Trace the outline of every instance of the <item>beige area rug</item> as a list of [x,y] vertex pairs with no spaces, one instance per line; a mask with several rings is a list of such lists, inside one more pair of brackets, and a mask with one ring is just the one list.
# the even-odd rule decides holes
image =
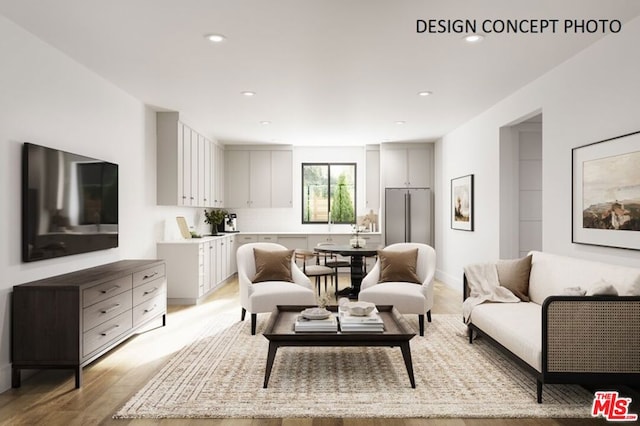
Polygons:
[[[438,417],[589,417],[593,395],[576,385],[544,385],[543,404],[536,404],[535,380],[481,339],[469,345],[460,315],[433,315],[433,322],[426,325],[425,337],[416,336],[410,341],[417,388],[411,389],[400,348],[282,348],[278,350],[268,388],[262,389],[268,342],[261,334],[250,335],[250,320],[242,323],[214,318],[198,340],[178,352],[160,372],[115,414],[113,418],[200,418],[401,417],[429,418]],[[265,325],[268,315],[259,315],[258,334]],[[413,324],[417,330],[417,319],[407,317]]]

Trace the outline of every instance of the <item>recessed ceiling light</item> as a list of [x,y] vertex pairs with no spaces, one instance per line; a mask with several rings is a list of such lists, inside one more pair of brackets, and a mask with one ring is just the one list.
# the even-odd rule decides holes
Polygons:
[[395,121],[395,124],[399,125],[403,125],[406,124],[406,121],[398,120],[399,121]]
[[426,97],[431,95],[433,93],[430,91],[422,91],[418,92],[418,95],[422,97]]
[[252,91],[242,91],[241,94],[247,97],[251,97],[256,95],[256,93]]
[[214,43],[220,43],[226,40],[226,38],[224,35],[218,34],[208,34],[204,36],[206,37],[205,38]]
[[264,125],[268,125],[271,124],[271,121],[265,120],[264,121],[260,121],[260,124]]
[[484,38],[484,36],[480,34],[468,34],[470,35],[466,35],[464,38],[465,41],[471,43],[477,43],[483,40]]

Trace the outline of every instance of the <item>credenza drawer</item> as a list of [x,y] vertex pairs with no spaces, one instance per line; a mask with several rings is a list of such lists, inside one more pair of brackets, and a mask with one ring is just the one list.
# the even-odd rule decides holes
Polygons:
[[163,291],[157,294],[153,298],[133,307],[133,326],[136,327],[141,324],[158,316],[166,311],[166,293]]
[[131,289],[132,287],[132,276],[128,275],[119,279],[108,281],[98,285],[84,289],[82,292],[83,303],[83,307],[87,307],[101,301]]
[[166,278],[162,277],[157,279],[138,286],[133,289],[133,307],[145,301],[153,298],[157,295],[161,293],[166,293]]
[[130,289],[129,291],[119,294],[101,302],[95,304],[83,309],[83,331],[88,331],[104,322],[109,320],[119,315],[125,311],[130,311],[132,304],[132,294]]
[[133,274],[133,285],[134,287],[138,286],[155,279],[165,276],[165,263],[137,272]]
[[86,356],[100,348],[107,345],[114,340],[129,332],[132,327],[132,317],[131,310],[127,310],[116,317],[103,323],[99,326],[83,334],[83,356]]

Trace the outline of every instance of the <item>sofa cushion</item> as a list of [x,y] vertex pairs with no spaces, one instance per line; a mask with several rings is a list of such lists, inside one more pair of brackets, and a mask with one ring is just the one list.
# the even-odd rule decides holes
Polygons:
[[541,354],[542,348],[542,307],[535,303],[486,303],[476,306],[473,310],[471,316],[471,322],[532,367],[541,372],[542,368]]
[[379,282],[407,282],[421,284],[416,272],[418,249],[414,249],[401,251],[391,250],[378,250],[378,256],[380,263],[380,271]]
[[295,250],[265,250],[254,248],[254,253],[256,274],[251,282],[258,283],[268,281],[278,281],[293,282],[291,269],[292,257]]
[[532,265],[529,286],[529,297],[534,303],[542,304],[547,297],[553,295],[562,295],[564,288],[578,286],[588,292],[603,279],[614,285],[620,296],[640,294],[640,269],[609,264],[534,251],[532,259]]
[[522,301],[527,302],[530,300],[528,295],[529,287],[529,280],[531,268],[531,262],[532,256],[530,255],[520,259],[498,260],[496,267],[500,285],[508,289]]

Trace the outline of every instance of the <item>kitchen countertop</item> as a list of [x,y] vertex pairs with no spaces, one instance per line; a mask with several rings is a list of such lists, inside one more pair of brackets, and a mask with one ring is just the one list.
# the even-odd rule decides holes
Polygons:
[[[158,241],[159,244],[176,244],[184,243],[189,244],[205,242],[225,237],[231,235],[267,235],[290,236],[328,235],[346,235],[351,236],[355,234],[351,232],[313,232],[291,231],[272,231],[270,232],[240,232],[222,233],[216,236],[204,235],[199,238],[195,238],[178,240]],[[381,232],[360,232],[358,236],[363,237],[367,235],[377,236],[381,236]]]

